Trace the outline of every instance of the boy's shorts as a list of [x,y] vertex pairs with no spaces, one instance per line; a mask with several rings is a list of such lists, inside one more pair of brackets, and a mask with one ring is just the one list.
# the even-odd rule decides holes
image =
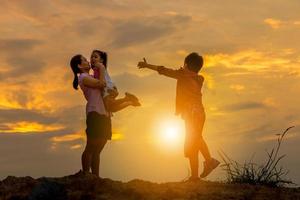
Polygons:
[[184,146],[184,153],[185,157],[190,157],[196,155],[194,154],[198,155],[198,151],[199,151],[202,144],[203,139],[202,137],[202,133],[205,121],[206,115],[205,117],[205,112],[203,107],[196,107],[196,109],[190,110],[184,117],[186,129],[185,141]]

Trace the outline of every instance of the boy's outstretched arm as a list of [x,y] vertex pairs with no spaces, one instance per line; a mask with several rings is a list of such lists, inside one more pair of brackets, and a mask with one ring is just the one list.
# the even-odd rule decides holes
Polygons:
[[141,69],[142,68],[146,68],[156,71],[158,71],[158,68],[162,66],[153,65],[148,63],[147,62],[145,58],[143,58],[143,61],[138,63],[138,67]]
[[144,61],[138,63],[138,67],[141,69],[142,68],[147,68],[158,72],[159,74],[164,75],[168,77],[175,78],[175,79],[179,78],[179,77],[181,74],[179,70],[176,70],[164,67],[164,66],[155,65],[147,63],[146,59],[145,58],[143,59]]

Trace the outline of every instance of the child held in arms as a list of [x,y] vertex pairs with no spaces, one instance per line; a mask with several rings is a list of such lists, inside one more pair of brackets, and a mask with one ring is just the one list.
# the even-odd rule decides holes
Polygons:
[[146,59],[144,57],[144,61],[138,63],[139,69],[146,68],[157,71],[160,74],[177,80],[176,97],[176,115],[180,115],[185,122],[186,131],[184,147],[184,154],[189,160],[191,171],[191,176],[188,180],[192,181],[199,180],[198,171],[198,153],[201,152],[205,160],[203,171],[199,177],[204,178],[210,174],[220,163],[219,161],[211,157],[208,147],[202,135],[205,119],[205,113],[202,101],[202,94],[201,90],[204,82],[204,77],[198,74],[203,65],[203,57],[194,52],[189,54],[184,61],[184,66],[179,69],[172,69],[157,65],[147,63]]
[[91,66],[94,72],[94,78],[101,80],[105,80],[104,81],[106,85],[103,90],[102,93],[103,98],[105,106],[108,112],[116,112],[125,108],[131,105],[134,106],[138,106],[142,105],[139,102],[138,98],[134,95],[127,92],[125,93],[125,97],[123,98],[116,99],[119,93],[116,87],[112,81],[107,71],[107,56],[106,52],[103,52],[99,50],[94,50],[91,55]]

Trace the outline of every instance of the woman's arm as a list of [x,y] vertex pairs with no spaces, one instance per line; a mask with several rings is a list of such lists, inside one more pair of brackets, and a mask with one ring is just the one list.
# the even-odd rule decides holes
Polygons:
[[94,65],[94,67],[97,69],[93,72],[95,73],[97,70],[97,75],[93,77],[96,78],[97,78],[97,79],[105,81],[105,75],[104,77],[105,70],[106,70],[104,65],[102,63],[98,62],[97,61]]
[[83,85],[87,87],[96,88],[102,89],[106,85],[104,81],[103,80],[99,80],[92,77],[84,77],[82,80]]

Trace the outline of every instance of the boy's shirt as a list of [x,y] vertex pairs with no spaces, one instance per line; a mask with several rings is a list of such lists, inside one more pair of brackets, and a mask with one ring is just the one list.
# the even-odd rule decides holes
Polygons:
[[177,79],[176,94],[176,115],[180,115],[183,117],[190,112],[191,112],[191,109],[198,108],[203,109],[202,99],[202,95],[201,91],[204,80],[204,77],[186,69],[182,68],[176,70],[167,68],[160,66],[158,69],[158,73],[169,77]]

